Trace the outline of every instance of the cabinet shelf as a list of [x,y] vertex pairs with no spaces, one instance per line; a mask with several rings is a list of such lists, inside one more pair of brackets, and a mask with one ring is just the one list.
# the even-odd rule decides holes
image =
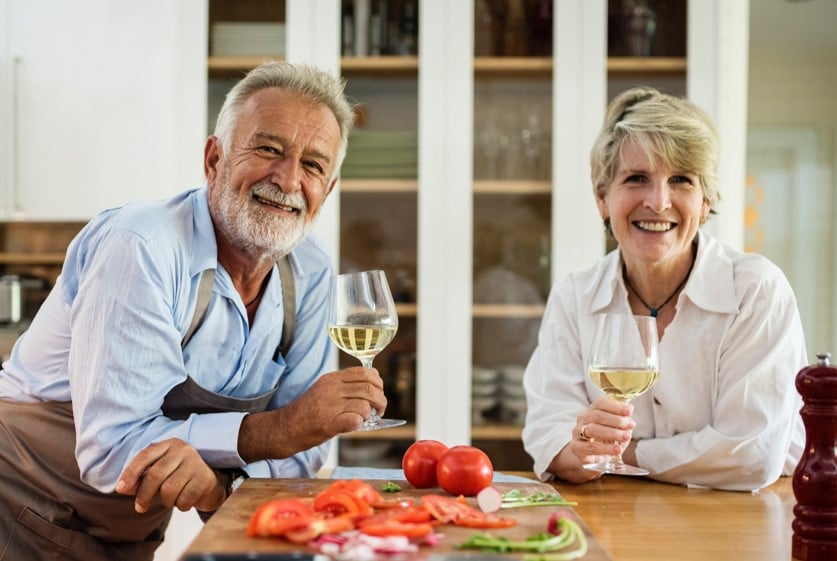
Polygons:
[[548,76],[552,71],[552,57],[476,57],[474,60],[474,72],[479,76],[485,77],[496,76],[521,76],[525,77],[536,76]]
[[232,75],[243,72],[246,72],[265,62],[283,60],[283,57],[278,57],[266,55],[264,56],[210,56],[207,61],[208,69],[211,75],[228,74]]
[[340,188],[342,192],[359,193],[415,193],[418,189],[418,181],[414,179],[356,179],[341,179]]
[[64,252],[46,252],[22,253],[0,252],[0,264],[7,265],[53,265],[58,266],[62,265],[65,257]]
[[685,58],[681,57],[609,57],[607,61],[607,68],[608,72],[616,74],[685,74],[687,69],[687,63]]
[[537,180],[475,180],[473,189],[475,194],[507,194],[518,195],[541,194],[550,194],[552,189],[552,185],[550,181],[546,180],[541,181]]
[[474,304],[472,310],[472,314],[474,318],[541,318],[546,308],[542,305],[536,305],[494,304]]
[[418,56],[385,56],[341,57],[340,62],[342,72],[356,74],[385,74],[389,75],[400,74],[416,75],[418,73],[419,61]]
[[414,423],[409,423],[404,425],[383,430],[361,431],[342,434],[338,438],[345,440],[415,440],[416,436],[416,427]]
[[417,317],[417,305],[414,303],[396,303],[396,311],[399,317]]
[[471,433],[472,440],[494,440],[517,441],[521,440],[522,427],[518,425],[494,424],[472,426]]
[[[494,194],[527,195],[535,194],[550,195],[552,188],[551,182],[546,180],[475,180],[473,189],[475,194]],[[411,179],[341,179],[341,192],[352,193],[415,193],[418,189],[418,181]]]
[[[365,431],[342,434],[339,438],[350,440],[416,440],[416,429],[415,424],[409,423],[398,427],[383,430]],[[472,426],[471,435],[472,440],[486,440],[519,441],[521,437],[522,427],[518,425],[494,424]]]
[[[476,57],[474,61],[474,70],[477,75],[485,77],[498,76],[547,76],[552,72],[553,62],[551,57]],[[348,74],[376,74],[396,75],[400,74],[415,75],[418,71],[419,59],[415,56],[368,56],[366,57],[341,57],[341,72]],[[623,74],[684,74],[687,69],[686,57],[609,57],[607,61],[607,70],[612,73]],[[282,57],[266,56],[208,56],[208,70],[212,76],[230,76],[246,72],[264,62],[272,60],[282,60]]]

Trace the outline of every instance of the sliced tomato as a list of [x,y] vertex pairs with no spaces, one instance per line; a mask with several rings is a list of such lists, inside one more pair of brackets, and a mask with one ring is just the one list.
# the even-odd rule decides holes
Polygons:
[[442,523],[449,523],[453,521],[456,515],[457,505],[451,498],[439,495],[426,495],[422,497],[421,504],[435,519]]
[[432,522],[433,518],[430,512],[423,508],[419,507],[411,507],[392,512],[393,513],[392,519],[402,522],[418,523],[427,522]]
[[310,504],[299,499],[276,499],[267,502],[259,507],[252,516],[247,526],[247,535],[251,537],[264,537],[281,535],[289,528],[307,524],[314,516],[314,512]]
[[414,506],[406,508],[384,510],[366,518],[354,519],[358,528],[368,524],[378,524],[390,521],[395,521],[405,523],[429,523],[434,520],[431,514],[427,509],[421,507]]
[[454,522],[458,526],[471,528],[488,529],[496,529],[514,527],[517,521],[513,518],[500,516],[487,513],[478,512],[474,514],[467,514],[460,517]]
[[433,525],[429,523],[419,523],[401,522],[394,520],[389,520],[381,522],[364,524],[359,528],[361,532],[368,535],[381,537],[394,536],[404,536],[410,538],[419,538],[429,535],[433,530]]
[[337,534],[354,529],[354,524],[349,516],[344,515],[327,518],[319,518],[311,520],[307,525],[284,532],[283,536],[286,540],[296,544],[305,544],[318,537],[323,534]]
[[321,505],[325,499],[323,497],[341,493],[349,495],[354,498],[358,506],[359,511],[364,512],[370,509],[372,505],[385,502],[383,498],[371,485],[360,480],[337,480],[319,493],[315,499],[315,509],[320,510],[317,506],[318,499]]
[[382,503],[384,500],[382,496],[373,488],[371,484],[355,479],[347,482],[347,487],[352,494],[370,504]]
[[494,514],[485,513],[468,505],[464,497],[452,498],[439,495],[427,495],[422,498],[422,506],[436,519],[443,523],[450,523],[460,526],[475,528],[506,528],[516,525],[516,519],[505,517]]
[[383,499],[382,501],[370,504],[375,509],[397,509],[406,508],[410,507],[414,505],[414,499],[399,499],[391,500]]
[[346,515],[367,515],[372,514],[373,510],[370,504],[346,490],[332,490],[327,492],[325,491],[316,496],[313,505],[315,511],[327,513],[333,516]]

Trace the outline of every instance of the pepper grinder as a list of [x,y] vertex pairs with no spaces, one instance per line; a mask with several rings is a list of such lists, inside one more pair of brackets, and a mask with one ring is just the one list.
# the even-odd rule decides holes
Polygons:
[[801,414],[806,432],[805,449],[793,475],[792,484],[795,498],[792,545],[792,558],[797,561],[833,561],[837,559],[837,368],[829,365],[830,353],[818,354],[818,365],[803,368],[796,377],[796,387],[803,399]]

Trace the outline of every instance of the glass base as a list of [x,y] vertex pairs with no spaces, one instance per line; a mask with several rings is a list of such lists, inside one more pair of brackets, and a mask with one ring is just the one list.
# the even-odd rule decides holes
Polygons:
[[608,462],[589,464],[585,464],[583,467],[588,470],[595,471],[607,474],[625,475],[632,476],[642,476],[649,475],[650,471],[638,467],[625,464],[621,462],[608,461]]
[[397,419],[392,419],[376,417],[375,419],[367,419],[355,432],[375,430],[390,428],[400,426],[406,424],[407,420]]

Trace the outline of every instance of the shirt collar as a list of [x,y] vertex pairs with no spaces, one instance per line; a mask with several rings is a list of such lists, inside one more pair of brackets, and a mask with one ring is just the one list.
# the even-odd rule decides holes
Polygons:
[[208,191],[205,186],[194,190],[191,195],[194,212],[194,242],[192,246],[192,258],[190,266],[190,272],[193,277],[207,269],[217,269],[217,242],[208,204]]
[[[722,313],[736,313],[738,309],[735,287],[732,261],[718,241],[712,237],[698,230],[698,247],[695,264],[681,295],[687,297],[697,306],[711,312]],[[595,289],[592,301],[592,310],[594,314],[611,307],[618,294],[622,294],[627,302],[627,291],[622,278],[622,264],[621,253],[618,249],[606,256],[599,284]]]
[[699,230],[698,239],[698,250],[694,267],[691,276],[684,289],[685,295],[697,306],[711,312],[730,314],[738,312],[738,301],[736,293],[733,262],[718,240]]

